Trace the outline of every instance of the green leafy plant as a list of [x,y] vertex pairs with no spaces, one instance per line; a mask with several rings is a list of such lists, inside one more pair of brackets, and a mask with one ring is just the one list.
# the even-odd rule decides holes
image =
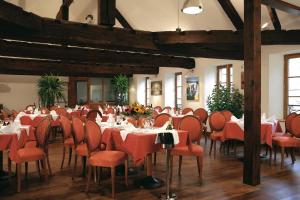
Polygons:
[[224,110],[228,110],[231,111],[234,116],[238,118],[241,118],[244,112],[244,98],[243,94],[241,94],[239,90],[233,87],[225,87],[222,85],[215,85],[215,86],[212,92],[208,97],[207,101],[207,105],[210,112],[220,111]]
[[129,81],[127,76],[123,75],[119,74],[121,75],[117,75],[112,79],[112,83],[116,97],[116,103],[119,105],[123,105],[128,104],[128,95]]
[[45,75],[40,78],[38,82],[38,93],[40,100],[40,102],[43,107],[47,107],[49,108],[54,105],[54,104],[57,100],[58,103],[61,99],[62,100],[65,102],[65,98],[63,92],[64,91],[63,86],[64,84],[58,77],[51,74],[49,75]]

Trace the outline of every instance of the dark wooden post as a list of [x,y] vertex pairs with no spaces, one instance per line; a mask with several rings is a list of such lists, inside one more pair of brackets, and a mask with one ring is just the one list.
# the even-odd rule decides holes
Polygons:
[[116,0],[98,0],[98,24],[100,25],[113,26],[115,25],[116,9]]
[[244,0],[244,46],[245,92],[245,128],[244,166],[243,181],[245,184],[254,185],[260,184],[260,146],[261,124],[261,0]]

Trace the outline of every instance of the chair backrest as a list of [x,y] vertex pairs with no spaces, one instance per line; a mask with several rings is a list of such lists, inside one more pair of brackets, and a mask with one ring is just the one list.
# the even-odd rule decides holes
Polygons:
[[194,111],[194,116],[198,117],[203,124],[206,124],[208,118],[208,114],[206,110],[203,108],[199,108]]
[[41,113],[44,114],[49,114],[51,112],[47,109],[49,108],[43,107],[41,108],[40,109]]
[[86,138],[88,150],[89,154],[90,154],[93,152],[101,150],[100,146],[101,144],[101,140],[102,136],[100,126],[99,128],[98,124],[93,121],[89,120],[87,120],[85,125],[86,131]]
[[172,108],[170,106],[166,106],[162,111],[163,113],[163,111],[167,111],[169,113],[170,112]]
[[118,129],[114,129],[112,132],[112,137],[113,143],[114,147],[113,145],[114,150],[120,151],[127,152],[126,148],[124,146],[123,148],[122,142],[123,144],[122,136],[121,138],[120,131]]
[[89,120],[96,121],[97,115],[98,113],[99,115],[102,119],[102,113],[98,110],[90,110],[87,114],[86,119]]
[[35,137],[37,142],[37,146],[45,149],[47,148],[49,136],[50,128],[50,122],[49,118],[45,117],[38,125],[35,131]]
[[158,115],[157,115],[154,120],[154,127],[162,127],[165,123],[169,121],[171,117],[171,115],[167,113],[162,113]]
[[202,125],[200,121],[197,117],[191,115],[187,115],[180,120],[179,125],[179,130],[183,130],[188,131],[189,136],[190,140],[190,141],[195,142],[200,142],[201,136],[201,134],[203,129]]
[[33,121],[32,120],[29,116],[22,116],[21,115],[20,120],[21,125],[31,125]]
[[40,124],[40,122],[46,117],[38,116],[36,117],[32,120],[31,126],[36,127]]
[[294,112],[292,113],[291,113],[287,116],[285,121],[286,133],[291,133],[291,124],[292,120],[298,115]]
[[64,139],[70,138],[71,136],[72,130],[72,126],[71,122],[68,118],[64,116],[60,116],[59,120],[62,128],[63,132]]
[[75,145],[79,144],[84,142],[85,136],[84,124],[83,123],[81,119],[76,117],[73,117],[72,122],[73,132],[71,133],[73,133]]
[[83,107],[82,108],[80,114],[80,116],[86,115],[88,112],[87,108]]
[[227,110],[224,110],[220,112],[224,115],[226,122],[227,122],[231,120],[232,114],[231,112]]
[[29,105],[27,106],[26,106],[25,110],[28,111],[32,112],[32,110],[33,112],[36,107],[35,105]]
[[152,118],[154,119],[160,114],[155,110],[153,110],[152,114]]
[[300,138],[300,115],[298,115],[292,119],[291,124],[291,132],[295,137]]
[[162,107],[161,106],[158,106],[154,107],[154,110],[158,112],[158,113],[162,112]]
[[14,120],[17,116],[18,114],[18,112],[16,110],[12,110],[12,115]]
[[115,111],[112,107],[108,107],[110,108],[107,108],[107,114],[114,114],[115,112]]
[[209,122],[211,130],[215,131],[219,131],[223,130],[224,127],[226,122],[225,116],[220,112],[215,112],[211,114],[209,118]]
[[66,110],[65,108],[56,108],[55,110],[57,114],[57,115],[61,115],[66,116],[67,111]]
[[193,109],[191,108],[185,108],[182,110],[182,114],[185,115],[190,112],[194,113],[193,112]]
[[6,111],[2,110],[1,109],[1,113],[3,117],[3,119],[9,118],[8,113]]

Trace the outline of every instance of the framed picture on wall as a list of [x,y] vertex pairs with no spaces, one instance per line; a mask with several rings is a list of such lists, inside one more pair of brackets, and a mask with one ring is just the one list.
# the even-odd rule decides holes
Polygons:
[[199,101],[199,77],[187,77],[186,80],[186,92],[187,100],[192,101]]
[[152,81],[151,84],[151,95],[156,96],[162,95],[162,81]]

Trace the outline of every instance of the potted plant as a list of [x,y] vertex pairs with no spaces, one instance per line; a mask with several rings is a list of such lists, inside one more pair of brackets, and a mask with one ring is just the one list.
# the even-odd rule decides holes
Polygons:
[[116,103],[119,105],[124,105],[128,103],[128,94],[129,82],[128,77],[124,75],[117,75],[112,79],[112,83],[113,87],[116,97]]
[[41,106],[49,108],[54,105],[55,102],[60,102],[58,101],[63,100],[65,103],[65,98],[63,93],[64,89],[63,88],[64,84],[58,77],[51,74],[49,75],[45,75],[41,77],[38,81],[38,93]]
[[240,91],[232,86],[230,87],[225,87],[222,85],[215,85],[215,86],[212,92],[209,96],[207,100],[207,105],[210,112],[220,111],[225,110],[229,110],[235,117],[240,118],[241,118],[244,112],[244,99],[243,94],[240,93]]

